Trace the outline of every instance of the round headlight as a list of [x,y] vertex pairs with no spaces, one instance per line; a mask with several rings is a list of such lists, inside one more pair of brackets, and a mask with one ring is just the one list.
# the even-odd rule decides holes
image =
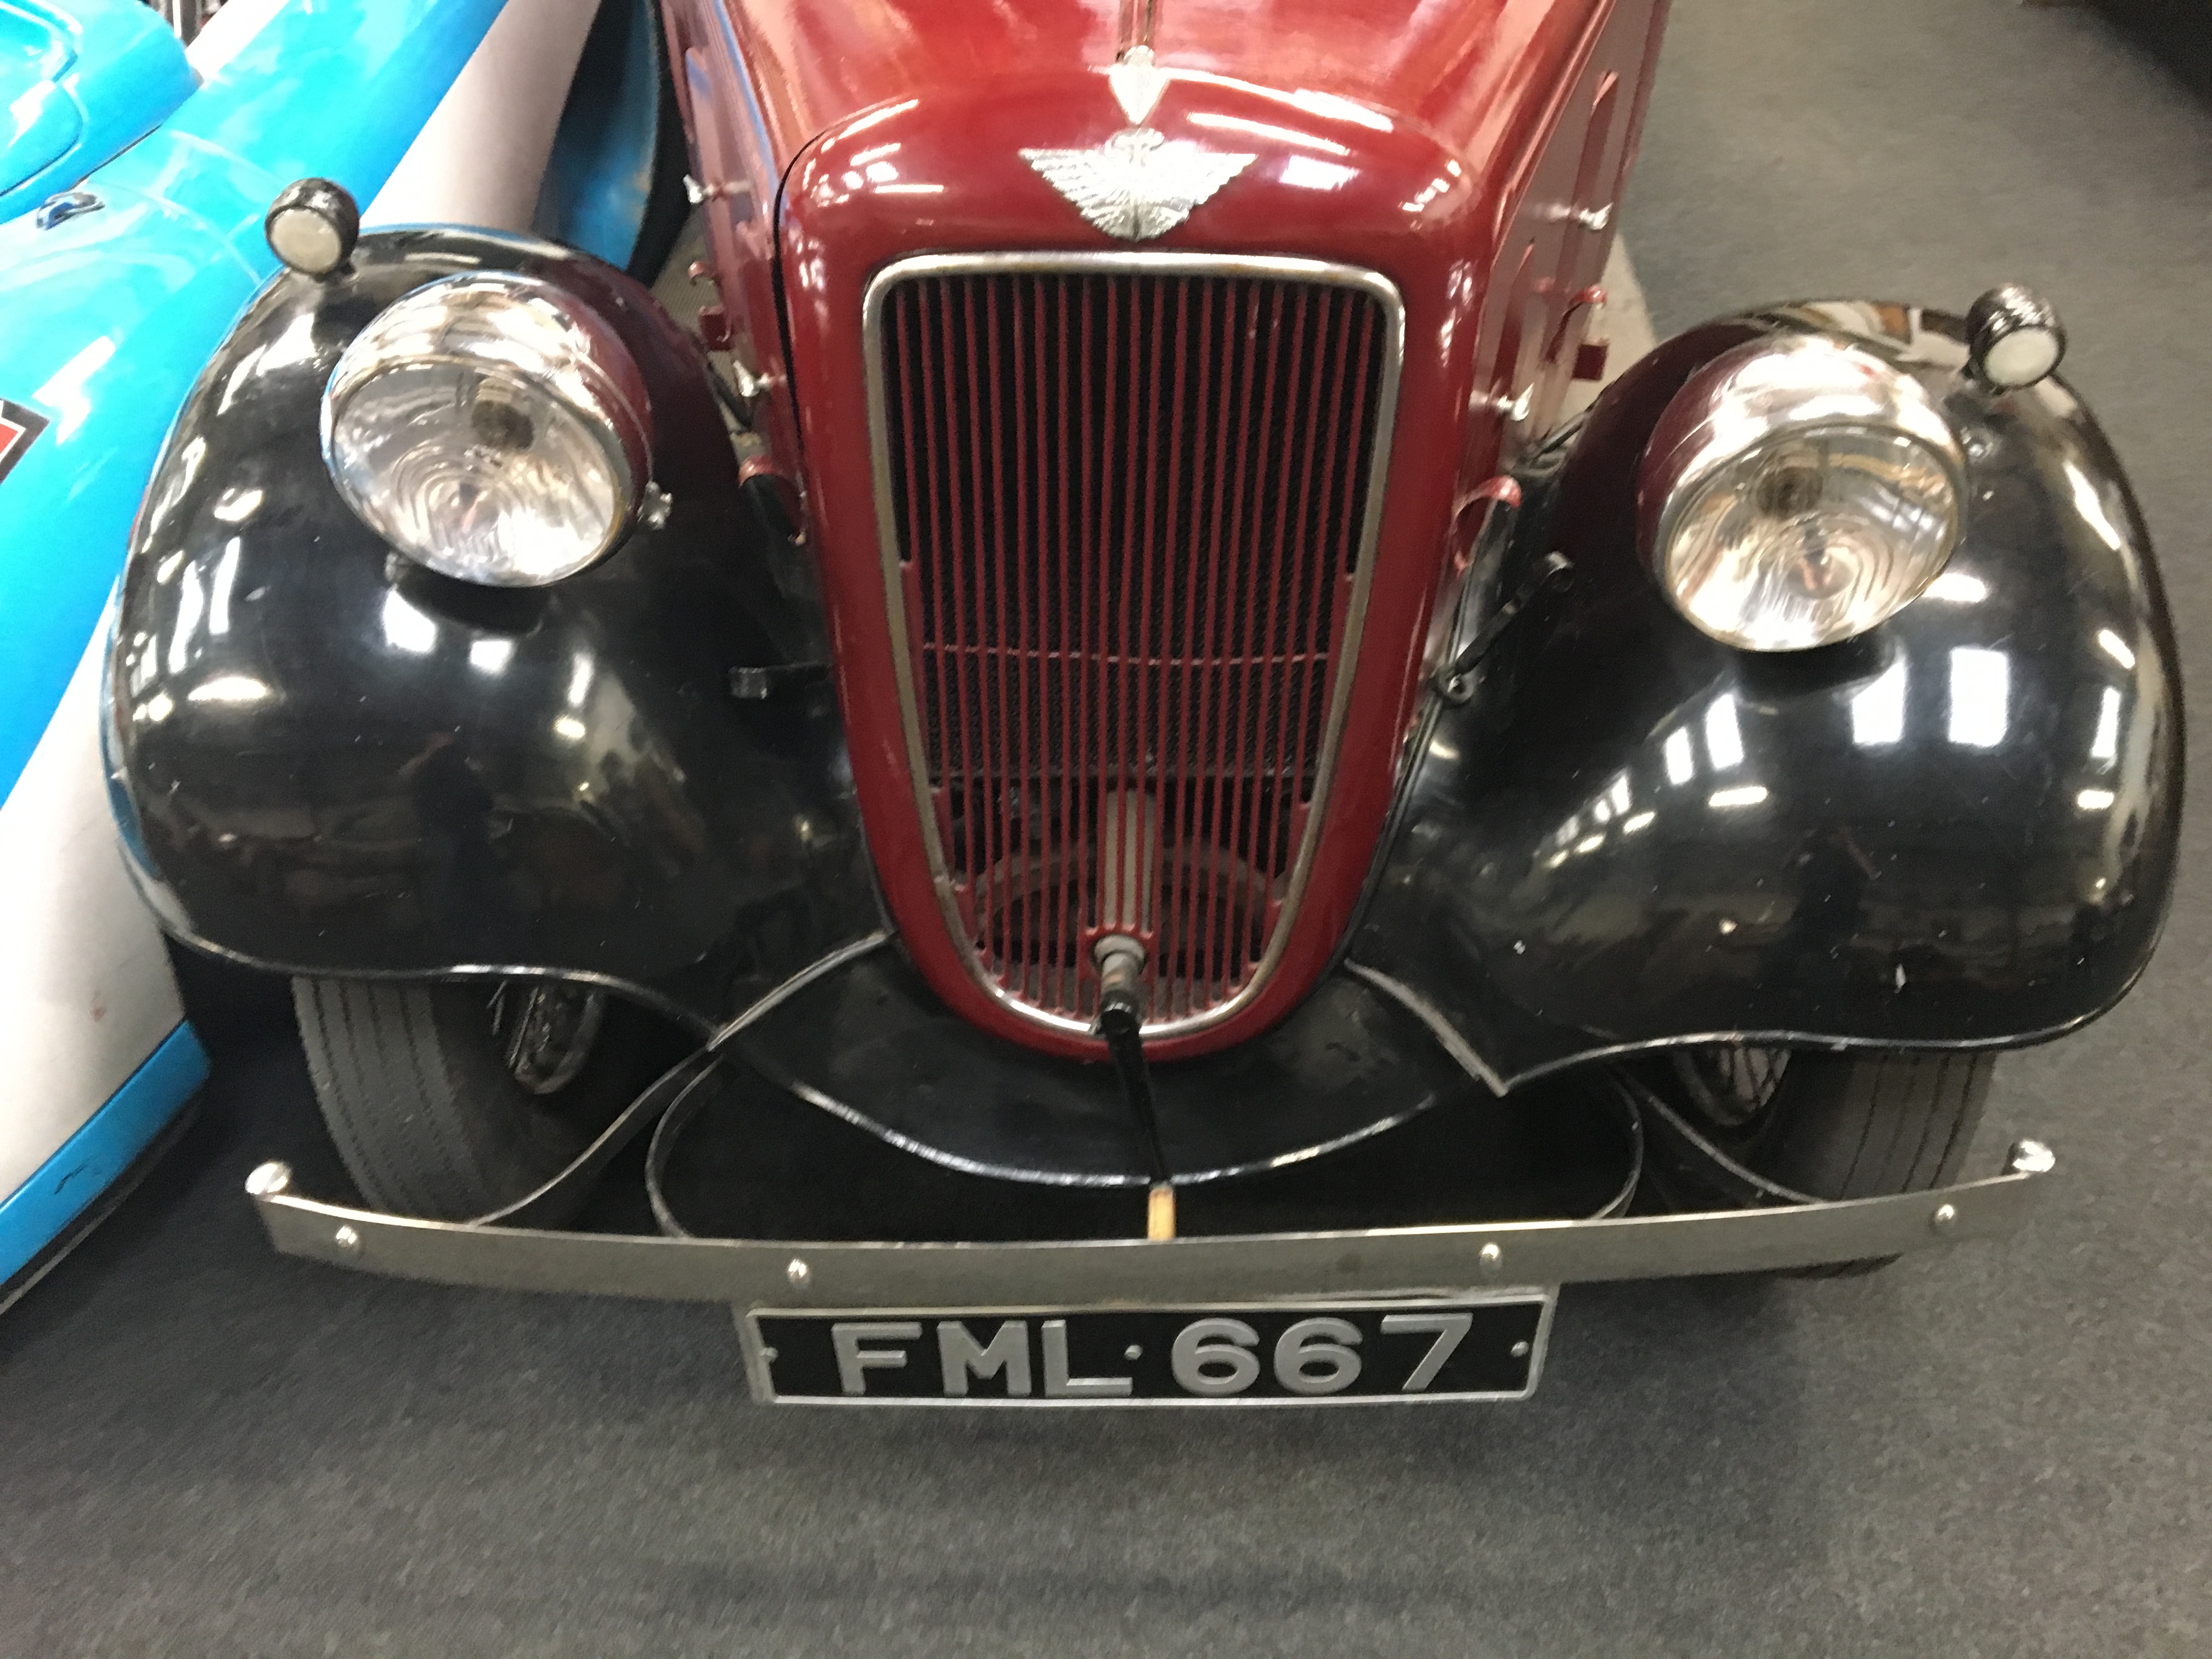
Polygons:
[[628,530],[647,481],[651,451],[646,398],[637,367],[611,327],[587,307],[548,283],[513,273],[475,273],[440,279],[411,292],[380,313],[342,353],[322,398],[320,441],[337,489],[362,520],[408,556],[442,574],[503,587],[545,585],[578,573],[607,554]]
[[1960,533],[1965,459],[1949,423],[1918,382],[1866,352],[1820,335],[1758,341],[1723,354],[1692,378],[1669,405],[1644,455],[1637,492],[1644,544],[1662,586],[1686,618],[1711,635],[1743,649],[1801,650],[1847,640],[1876,626],[1915,599],[1943,568]]

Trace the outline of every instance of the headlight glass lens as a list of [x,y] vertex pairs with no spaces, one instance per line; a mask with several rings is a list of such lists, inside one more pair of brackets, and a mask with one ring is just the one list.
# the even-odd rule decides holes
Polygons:
[[629,526],[644,483],[649,453],[641,378],[620,341],[600,318],[549,283],[507,272],[447,277],[414,291],[383,311],[343,352],[323,398],[322,443],[332,478],[356,514],[404,554],[441,574],[503,587],[544,585],[578,573],[608,553]]
[[1679,610],[1705,633],[1746,650],[1796,651],[1846,640],[1875,627],[1913,599],[1945,566],[1960,533],[1964,460],[1948,424],[1917,383],[1869,355],[1820,337],[1741,347],[1711,363],[1677,396],[1647,453],[1639,493],[1656,574]]

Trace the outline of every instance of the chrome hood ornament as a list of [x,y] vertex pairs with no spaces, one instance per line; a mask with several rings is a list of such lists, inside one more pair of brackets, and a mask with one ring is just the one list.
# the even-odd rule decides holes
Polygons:
[[1253,155],[1212,151],[1185,140],[1170,141],[1146,124],[1170,84],[1168,74],[1158,67],[1150,47],[1137,45],[1126,51],[1107,73],[1110,88],[1131,125],[1095,148],[1082,149],[1024,149],[1020,155],[1098,230],[1122,240],[1153,239],[1183,223],[1192,212],[1257,158]]

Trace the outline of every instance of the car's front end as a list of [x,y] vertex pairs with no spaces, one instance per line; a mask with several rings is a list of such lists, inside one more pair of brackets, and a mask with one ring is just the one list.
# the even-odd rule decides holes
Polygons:
[[[267,1170],[258,1197],[283,1249],[424,1278],[732,1301],[763,1395],[1118,1400],[1515,1395],[1534,1383],[1553,1286],[1578,1279],[1853,1263],[2010,1227],[2049,1154],[2023,1146],[1995,1179],[1959,1184],[1994,1050],[2058,1035],[2108,1008],[2148,959],[2171,887],[2181,721],[2169,629],[2140,522],[2094,424],[2056,379],[2056,319],[2015,292],[1961,319],[1905,307],[1804,305],[1730,318],[1667,342],[1562,428],[1560,398],[1605,356],[1589,327],[1659,25],[1652,7],[1507,0],[1370,19],[1367,55],[1286,0],[1261,33],[1224,9],[812,40],[772,5],[668,9],[716,290],[696,343],[619,272],[547,243],[432,228],[356,237],[341,198],[288,192],[269,230],[293,266],[250,307],[179,419],[137,527],[110,682],[110,745],[143,888],[179,938],[295,977],[311,1065],[365,1206],[319,1204]],[[1061,1237],[937,1221],[814,1243],[769,1243],[726,1191],[791,1101],[872,1134],[915,1171],[1070,1205]],[[664,1237],[550,1231],[647,1129],[644,1174]],[[1358,1162],[1416,1133],[1440,1136],[1419,1181]],[[672,1045],[635,1029],[644,1009],[690,1035]]]

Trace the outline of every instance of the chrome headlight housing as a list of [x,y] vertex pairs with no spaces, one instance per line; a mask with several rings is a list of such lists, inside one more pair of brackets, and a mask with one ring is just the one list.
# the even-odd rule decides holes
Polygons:
[[1683,616],[1708,635],[1741,649],[1789,652],[1834,643],[1867,632],[1912,601],[1943,568],[1960,537],[1966,495],[1964,455],[1950,424],[1920,383],[1870,353],[1821,335],[1759,340],[1723,354],[1693,376],[1669,404],[1643,458],[1637,496],[1643,545],[1660,584]]
[[381,312],[343,352],[322,397],[319,432],[326,465],[342,495],[362,520],[410,558],[450,577],[498,586],[545,586],[584,570],[611,550],[630,526],[648,481],[651,441],[643,379],[622,341],[603,318],[551,283],[514,272],[480,272],[441,278],[408,294]]

